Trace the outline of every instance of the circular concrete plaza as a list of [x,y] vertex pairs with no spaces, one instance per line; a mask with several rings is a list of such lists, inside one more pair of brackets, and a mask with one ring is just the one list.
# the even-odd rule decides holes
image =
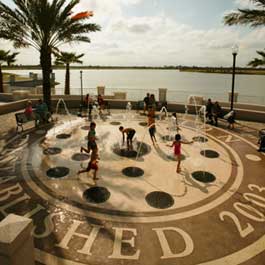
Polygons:
[[[146,117],[135,113],[124,114],[120,112],[104,118],[95,120],[97,141],[99,156],[97,179],[93,181],[93,169],[78,175],[78,171],[87,169],[91,154],[80,153],[80,146],[87,147],[86,138],[90,123],[84,118],[58,116],[59,122],[50,129],[41,134],[35,132],[19,135],[9,142],[1,154],[0,195],[0,215],[1,221],[10,213],[32,218],[34,226],[32,231],[35,247],[35,258],[38,263],[47,265],[60,264],[74,265],[85,264],[94,265],[98,264],[185,265],[221,265],[226,264],[263,265],[265,260],[265,154],[257,152],[256,140],[241,135],[239,130],[233,131],[201,124],[190,116],[183,115],[180,120],[181,135],[184,142],[193,140],[193,144],[182,144],[181,173],[176,172],[177,162],[167,137],[173,139],[176,132],[172,130],[168,120],[156,121],[156,131],[157,145],[152,144],[146,124]],[[119,125],[137,130],[133,140],[133,150],[128,150],[123,143]]]

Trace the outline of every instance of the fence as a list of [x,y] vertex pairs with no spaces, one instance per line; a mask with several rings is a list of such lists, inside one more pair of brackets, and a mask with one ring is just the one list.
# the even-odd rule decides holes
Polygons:
[[[214,101],[229,102],[229,91],[227,91],[220,93],[198,92],[182,90],[167,90],[167,101],[174,102],[182,103],[186,103],[189,96],[192,95],[200,96],[206,99],[210,98]],[[136,89],[128,88],[105,88],[105,95],[112,95],[116,92],[125,92],[127,95],[126,100],[137,101],[143,100],[147,93],[154,94],[156,99],[158,99],[158,89],[144,89],[134,88]],[[243,103],[261,105],[265,105],[265,96],[257,96],[242,94],[238,93],[237,103]],[[83,95],[89,94],[92,95],[97,95],[97,88],[83,88]],[[71,88],[71,95],[80,95],[81,93],[80,88]],[[55,95],[64,95],[64,88],[56,88]]]

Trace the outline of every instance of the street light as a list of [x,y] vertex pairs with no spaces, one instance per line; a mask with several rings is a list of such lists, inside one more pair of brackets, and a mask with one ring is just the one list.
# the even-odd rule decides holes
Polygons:
[[234,110],[233,109],[234,97],[234,93],[235,77],[235,73],[236,61],[236,57],[238,53],[239,49],[238,45],[233,45],[232,50],[233,60],[233,64],[232,81],[232,85],[231,100],[230,111]]
[[80,77],[81,91],[80,106],[80,116],[82,116],[83,101],[83,72],[81,69],[80,73]]

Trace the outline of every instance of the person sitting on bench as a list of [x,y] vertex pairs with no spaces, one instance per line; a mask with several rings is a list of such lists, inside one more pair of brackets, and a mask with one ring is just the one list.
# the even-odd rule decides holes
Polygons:
[[50,114],[48,110],[48,108],[47,104],[40,99],[39,98],[38,103],[36,106],[36,120],[42,122],[47,123],[51,115]]
[[29,101],[28,100],[27,105],[24,112],[27,119],[29,121],[35,120],[35,115],[33,111],[32,104],[32,103],[33,102]]
[[235,119],[236,114],[234,110],[231,111],[223,117],[225,118],[223,119],[227,120],[228,124],[228,129],[234,129]]

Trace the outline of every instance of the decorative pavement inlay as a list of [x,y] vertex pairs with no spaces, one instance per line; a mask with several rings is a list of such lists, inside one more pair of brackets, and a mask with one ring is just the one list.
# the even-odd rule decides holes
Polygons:
[[72,160],[77,161],[84,161],[88,160],[90,156],[87,154],[79,153],[77,153],[72,156]]
[[71,134],[67,134],[63,133],[64,134],[60,134],[56,136],[56,138],[61,139],[67,139],[71,137]]
[[43,152],[43,154],[48,155],[56,155],[61,153],[62,151],[62,149],[57,147],[52,147],[45,149]]
[[[113,146],[120,141],[120,134],[110,131],[114,128],[108,123],[97,120],[98,143],[100,156],[97,187],[92,180],[93,171],[78,176],[77,172],[84,167],[84,163],[78,163],[71,159],[84,142],[86,131],[80,129],[82,125],[87,125],[86,121],[77,120],[76,125],[73,117],[73,123],[55,124],[57,130],[51,129],[45,136],[30,132],[25,139],[20,138],[9,143],[0,156],[0,221],[10,213],[26,216],[33,220],[34,226],[31,232],[34,239],[34,249],[36,264],[51,265],[55,264],[96,265],[152,264],[181,265],[199,264],[204,265],[230,264],[245,265],[264,264],[265,256],[265,189],[264,180],[265,156],[257,151],[257,142],[234,131],[208,126],[206,132],[200,136],[207,138],[207,147],[199,148],[197,143],[183,146],[183,151],[187,158],[182,164],[182,173],[176,173],[176,162],[169,161],[165,156],[174,154],[160,138],[157,146],[138,160],[117,156],[113,152]],[[143,139],[147,145],[151,145],[151,140],[146,135],[146,127],[139,126],[140,121],[147,121],[145,117],[127,122],[137,130],[137,139]],[[143,169],[145,174],[139,178],[127,178],[122,173],[122,169],[133,166]],[[186,123],[180,125],[182,135],[189,140],[199,135],[196,125],[188,127]],[[55,166],[66,166],[66,172],[55,177],[46,177],[46,171],[50,169],[54,171]],[[65,132],[66,127],[72,138],[68,141],[57,141],[55,132]],[[210,160],[199,153],[204,149],[215,150],[220,156]],[[157,120],[158,135],[164,135],[169,122]],[[44,155],[44,149],[56,147],[62,148],[63,152],[57,155]],[[138,150],[139,145],[134,142],[134,150]],[[196,171],[202,171],[197,176]],[[60,179],[60,175],[67,178]]]
[[109,199],[111,195],[107,188],[103,187],[100,187],[97,186],[90,188],[85,191],[83,195],[84,198],[87,202],[92,203],[98,204],[106,202]]
[[131,158],[136,158],[137,156],[142,157],[140,156],[144,156],[150,153],[151,149],[151,148],[148,144],[141,142],[137,142],[135,150],[129,150],[126,148],[120,148],[120,146],[119,144],[115,144],[113,148],[113,152],[117,155],[124,157]]
[[216,177],[212,174],[208,172],[202,171],[196,171],[191,174],[193,178],[200,182],[206,183],[210,183],[215,181],[216,179]]
[[220,156],[219,153],[213,150],[202,150],[200,153],[201,155],[206,157],[209,158],[218,158]]
[[132,177],[140,177],[144,175],[144,171],[140,168],[136,167],[126,167],[128,168],[124,168],[122,171],[122,172],[125,176]]
[[70,170],[68,169],[70,168],[62,167],[53,167],[55,168],[50,168],[46,173],[48,177],[53,178],[62,178],[68,175]]
[[152,192],[147,195],[146,198],[147,203],[152,207],[159,209],[165,209],[169,208],[174,205],[174,201],[173,197],[169,194],[165,192],[157,191],[153,192]]
[[208,142],[208,139],[206,137],[200,136],[195,136],[197,137],[193,137],[193,141],[195,142],[199,142],[204,143]]
[[121,123],[119,122],[110,122],[110,124],[116,126],[121,125]]

